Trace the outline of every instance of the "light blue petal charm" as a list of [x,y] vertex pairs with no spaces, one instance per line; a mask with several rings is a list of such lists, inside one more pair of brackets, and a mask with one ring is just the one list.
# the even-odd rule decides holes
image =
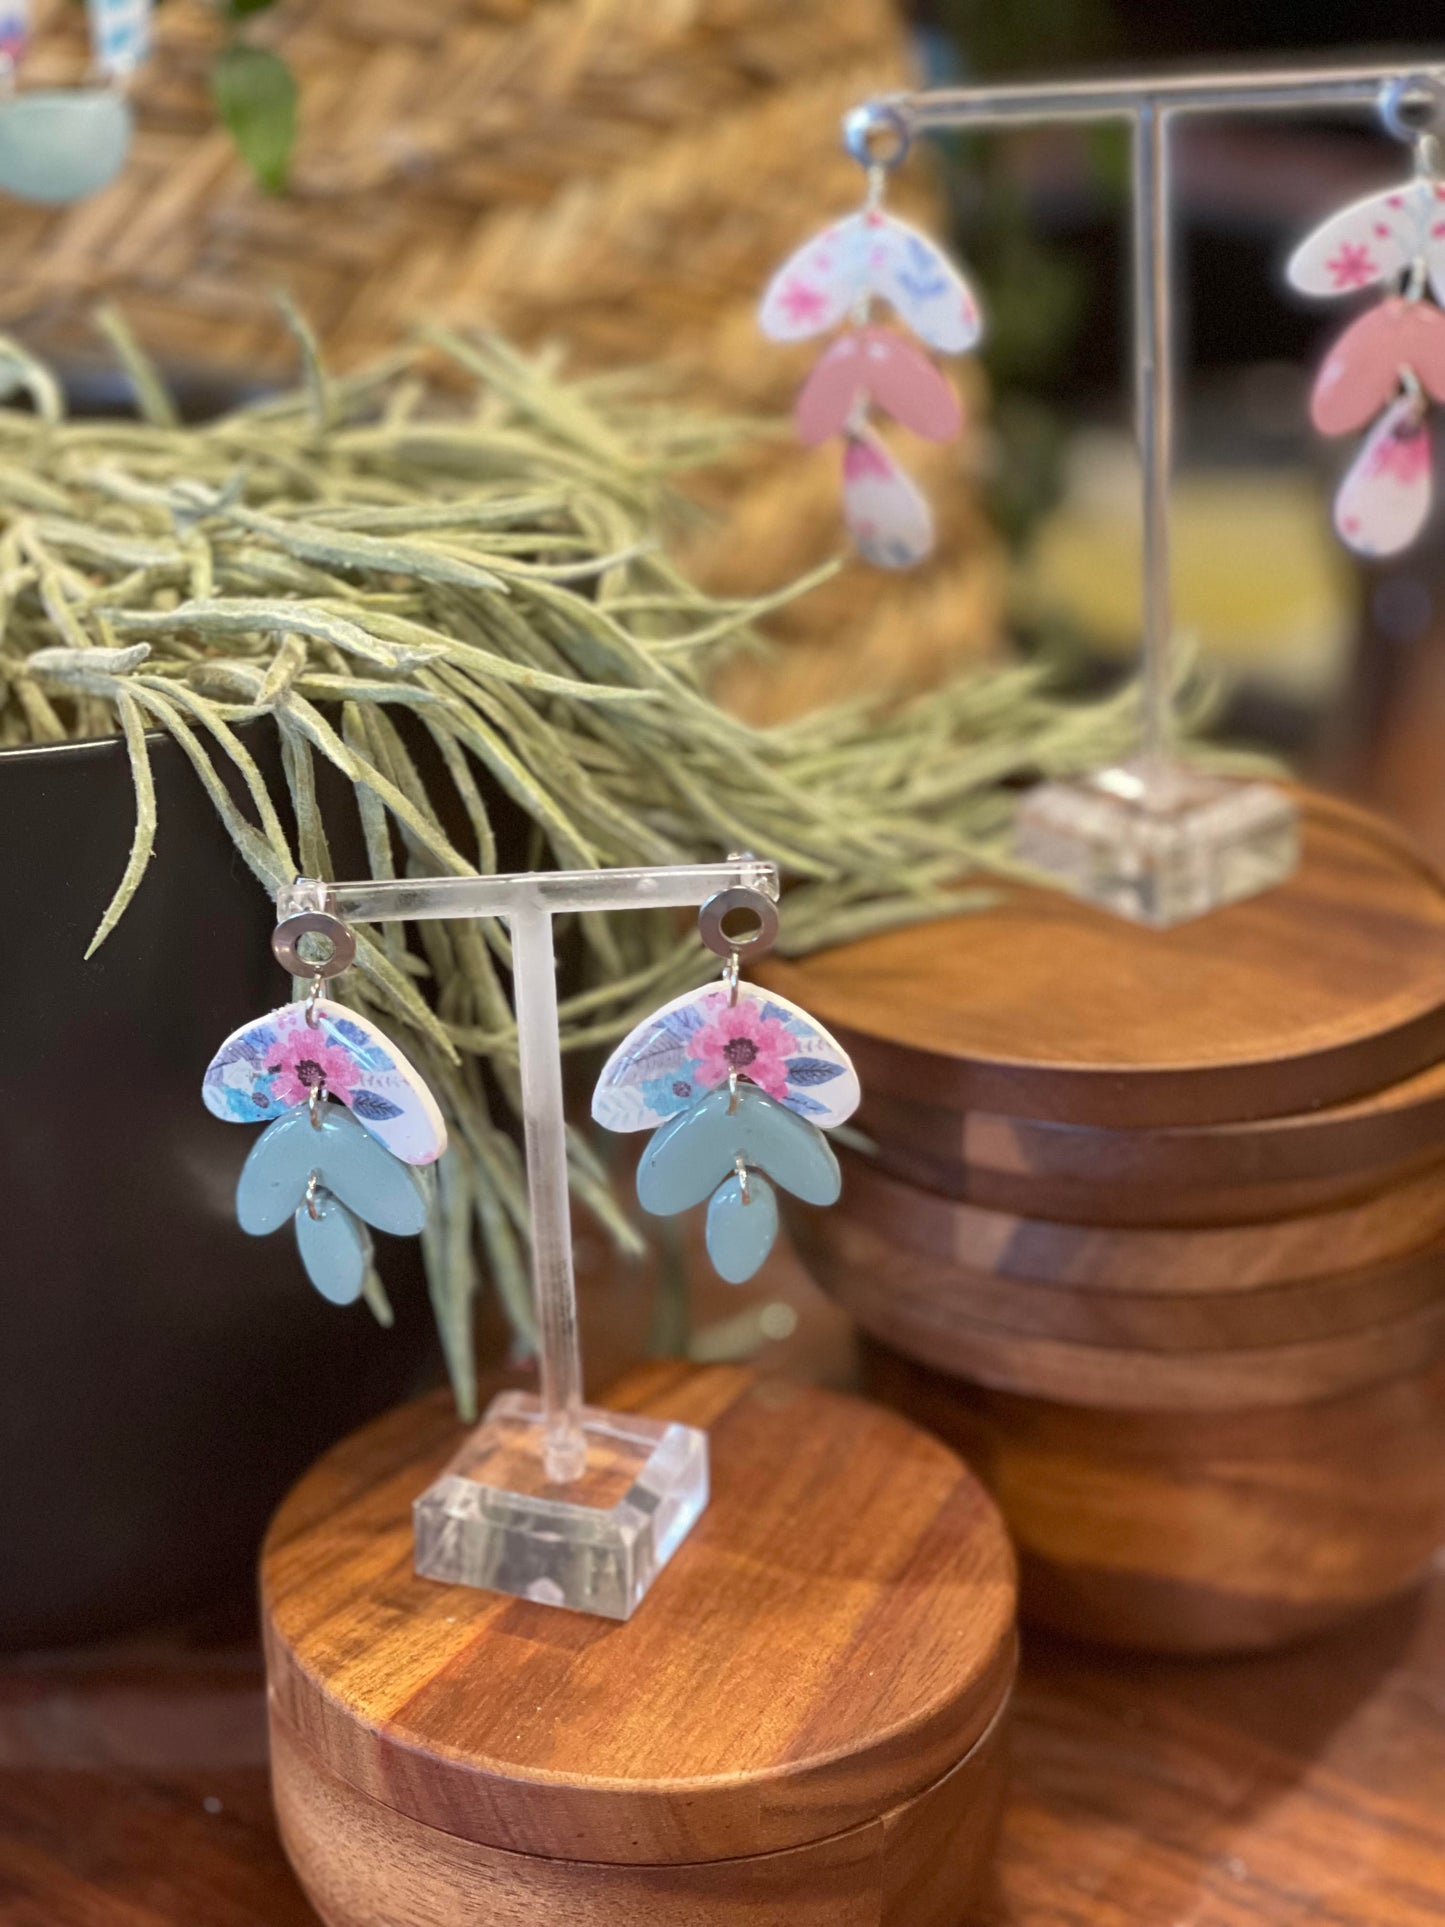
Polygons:
[[750,1171],[747,1176],[747,1197],[745,1203],[741,1179],[736,1173],[715,1191],[708,1208],[706,1223],[706,1247],[715,1269],[725,1282],[741,1285],[753,1277],[771,1251],[777,1236],[779,1222],[776,1195],[771,1185],[759,1173]]
[[34,91],[0,101],[0,190],[30,202],[57,205],[73,202],[100,191],[118,176],[127,159],[132,133],[132,112],[123,97],[111,88]]
[[322,1192],[315,1200],[315,1217],[304,1203],[294,1214],[298,1250],[309,1279],[321,1295],[336,1305],[349,1305],[360,1297],[372,1258],[372,1242],[364,1226],[337,1200]]
[[726,1084],[711,1092],[689,1110],[657,1129],[638,1164],[637,1194],[644,1211],[667,1217],[703,1202],[731,1171],[740,1154],[747,1166],[765,1171],[775,1182],[805,1202],[820,1206],[832,1205],[841,1193],[841,1176],[836,1157],[820,1131],[754,1085],[739,1084],[733,1110]]
[[257,1139],[243,1167],[235,1199],[240,1228],[257,1237],[275,1231],[302,1205],[312,1171],[335,1198],[379,1230],[397,1235],[417,1235],[426,1223],[432,1188],[423,1174],[393,1157],[343,1105],[327,1103],[319,1107],[319,1125],[313,1126],[308,1106],[301,1106],[281,1114]]

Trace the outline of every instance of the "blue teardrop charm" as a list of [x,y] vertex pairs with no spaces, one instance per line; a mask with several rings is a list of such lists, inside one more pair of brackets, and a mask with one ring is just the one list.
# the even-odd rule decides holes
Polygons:
[[299,1254],[310,1281],[322,1296],[337,1305],[347,1305],[359,1299],[372,1258],[372,1242],[364,1226],[336,1199],[321,1191],[314,1200],[315,1216],[305,1203],[296,1211],[294,1220]]
[[116,89],[107,87],[43,90],[17,95],[0,102],[0,190],[26,201],[52,205],[68,204],[100,191],[119,175],[129,151],[132,129],[131,109]]
[[708,1208],[706,1223],[706,1244],[710,1259],[722,1280],[732,1284],[744,1284],[756,1273],[774,1246],[779,1224],[776,1194],[766,1179],[757,1171],[748,1171],[746,1202],[741,1179],[736,1173],[715,1191]]

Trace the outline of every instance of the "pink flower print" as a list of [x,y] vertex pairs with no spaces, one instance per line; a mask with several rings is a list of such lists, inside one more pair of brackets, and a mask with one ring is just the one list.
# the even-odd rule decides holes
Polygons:
[[698,1064],[699,1081],[711,1088],[726,1082],[732,1072],[761,1087],[771,1098],[787,1100],[787,1060],[794,1041],[786,1025],[775,1017],[765,1017],[758,1005],[742,1000],[732,1007],[724,1002],[691,1041],[691,1050]]
[[1341,243],[1335,254],[1325,265],[1336,289],[1342,290],[1370,285],[1377,277],[1375,260],[1366,244]]
[[799,279],[792,279],[782,289],[779,299],[789,321],[798,325],[814,323],[826,312],[827,298],[821,290]]
[[883,448],[869,437],[856,435],[848,437],[844,457],[844,474],[847,481],[855,481],[868,477],[886,481],[893,475],[893,466]]
[[1429,440],[1420,423],[1410,423],[1383,437],[1375,447],[1367,471],[1369,475],[1388,475],[1405,485],[1417,482],[1430,464]]
[[313,1089],[319,1089],[323,1097],[334,1097],[345,1103],[358,1081],[357,1067],[349,1053],[342,1047],[325,1041],[319,1029],[302,1024],[293,1029],[267,1063],[267,1069],[273,1079],[273,1096],[288,1106],[308,1103]]

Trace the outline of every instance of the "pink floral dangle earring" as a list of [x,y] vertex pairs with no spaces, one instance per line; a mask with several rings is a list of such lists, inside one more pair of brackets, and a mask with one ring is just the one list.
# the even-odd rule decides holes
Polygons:
[[1426,522],[1433,498],[1432,453],[1425,425],[1430,400],[1445,401],[1445,285],[1445,184],[1440,183],[1438,139],[1406,115],[1407,100],[1427,93],[1437,116],[1445,91],[1435,80],[1422,77],[1394,81],[1381,92],[1380,114],[1387,132],[1414,148],[1413,178],[1402,186],[1368,196],[1330,217],[1297,248],[1287,267],[1290,284],[1308,295],[1337,296],[1384,285],[1387,298],[1353,322],[1330,350],[1313,388],[1311,410],[1313,425],[1329,436],[1353,433],[1373,423],[1336,496],[1334,521],[1344,544],[1363,556],[1392,556],[1411,544]]
[[861,1100],[858,1076],[845,1052],[822,1026],[786,998],[740,980],[741,960],[767,955],[778,929],[778,912],[770,897],[738,885],[714,895],[698,914],[701,940],[724,961],[723,982],[684,993],[642,1021],[616,1048],[601,1072],[592,1100],[593,1119],[614,1132],[653,1130],[636,1176],[639,1202],[652,1215],[671,1216],[708,1201],[705,1242],[715,1269],[727,1282],[741,1284],[755,1273],[772,1248],[779,1226],[775,1184],[814,1206],[831,1205],[841,1193],[840,1167],[822,1129],[844,1123]]
[[926,440],[949,441],[961,432],[963,417],[957,394],[930,359],[901,332],[872,322],[874,302],[884,300],[923,343],[941,354],[960,355],[976,346],[983,333],[978,303],[961,274],[925,235],[883,210],[886,176],[903,161],[912,140],[905,118],[889,105],[868,105],[855,110],[844,120],[844,146],[865,169],[867,184],[862,208],[828,226],[794,253],[775,274],[761,302],[760,327],[770,339],[786,342],[808,339],[845,324],[813,369],[797,400],[794,420],[800,439],[810,447],[836,435],[842,442],[844,518],[860,555],[876,566],[895,569],[914,566],[932,552],[934,524],[929,506],[869,421],[874,406]]
[[395,1235],[417,1235],[426,1222],[432,1194],[428,1167],[446,1150],[446,1126],[434,1098],[413,1065],[366,1017],[324,995],[328,980],[351,967],[356,941],[344,922],[326,912],[306,911],[278,923],[271,943],[277,960],[296,977],[310,980],[307,995],[241,1027],[223,1043],[204,1074],[202,1093],[207,1110],[222,1120],[266,1126],[248,1156],[238,1183],[235,1210],[242,1230],[265,1236],[292,1219],[302,1264],[315,1289],[336,1304],[354,1303],[372,1283],[372,1249],[368,1226]]

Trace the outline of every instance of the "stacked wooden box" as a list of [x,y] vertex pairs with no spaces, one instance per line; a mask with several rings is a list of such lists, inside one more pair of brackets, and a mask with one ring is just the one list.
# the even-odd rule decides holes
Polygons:
[[1140,930],[1048,892],[1011,891],[996,911],[877,939],[775,971],[773,980],[834,1028],[860,1061],[870,1150],[847,1152],[844,1203],[831,1213],[799,1212],[794,1229],[809,1268],[864,1328],[869,1386],[957,1443],[991,1484],[1020,1547],[1026,1614],[1072,1633],[1172,1651],[1268,1646],[1322,1627],[1417,1580],[1445,1537],[1445,1068],[1445,885],[1396,833],[1360,812],[1309,798],[1301,873],[1278,891],[1171,932]]

